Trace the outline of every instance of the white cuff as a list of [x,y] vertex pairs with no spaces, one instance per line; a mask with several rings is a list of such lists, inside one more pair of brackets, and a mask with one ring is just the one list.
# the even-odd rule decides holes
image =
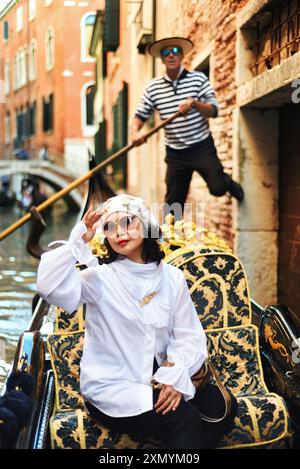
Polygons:
[[67,244],[69,244],[73,255],[79,262],[88,266],[98,265],[98,262],[95,256],[92,254],[91,249],[83,240],[82,237],[87,231],[86,225],[82,221],[75,225],[72,230]]
[[170,385],[174,387],[178,391],[182,393],[185,400],[191,399],[195,396],[196,389],[189,376],[186,368],[180,365],[176,365],[169,367],[165,366],[161,366],[156,372],[153,376],[153,379],[160,383]]

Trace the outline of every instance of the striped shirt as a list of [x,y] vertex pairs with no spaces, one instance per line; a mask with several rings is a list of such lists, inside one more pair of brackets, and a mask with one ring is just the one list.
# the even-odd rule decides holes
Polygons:
[[[190,71],[183,69],[177,80],[172,81],[168,76],[153,79],[146,88],[143,94],[139,105],[134,115],[145,122],[156,109],[158,111],[162,120],[166,119],[178,111],[179,103],[189,98],[196,99],[203,102],[212,104],[215,110],[213,117],[216,117],[218,113],[218,103],[215,96],[215,93],[207,77],[204,73],[197,71]],[[185,116],[181,116],[175,119],[169,124],[165,126],[165,144],[176,149],[183,149],[195,144],[209,137],[210,133],[207,119],[193,107]]]

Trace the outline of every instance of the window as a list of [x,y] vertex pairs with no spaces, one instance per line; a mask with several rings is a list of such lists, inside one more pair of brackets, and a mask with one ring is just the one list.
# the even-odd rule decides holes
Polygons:
[[17,55],[17,88],[18,90],[21,86],[22,67],[22,63],[23,49],[20,49]]
[[25,137],[28,138],[30,134],[30,106],[28,102],[24,111],[24,123]]
[[21,6],[17,8],[16,13],[16,28],[17,32],[21,31],[21,30],[23,27],[23,7]]
[[36,0],[29,0],[29,15],[28,17],[29,21],[33,20],[36,16]]
[[3,24],[3,38],[4,42],[7,42],[9,38],[9,25],[8,21],[4,21]]
[[14,61],[13,76],[13,85],[15,91],[18,87],[18,70],[17,72],[18,64],[18,55],[17,53],[14,57]]
[[84,136],[94,136],[95,132],[96,132],[97,128],[94,124],[94,102],[96,91],[96,86],[94,82],[88,82],[83,85],[81,92],[81,113],[82,127]]
[[52,94],[48,97],[44,97],[43,100],[43,130],[44,132],[48,132],[53,130],[53,94]]
[[96,86],[94,85],[90,85],[86,90],[86,125],[93,125],[94,123],[94,99],[96,91]]
[[6,96],[9,95],[10,91],[10,61],[8,58],[7,60],[4,67],[4,91]]
[[[113,153],[119,150],[123,147],[127,145],[128,123],[128,85],[124,81],[123,85],[123,89],[119,92],[118,97],[113,107],[113,145],[111,151]],[[127,185],[127,156],[118,161],[113,164],[113,171],[114,189],[117,190],[121,188],[126,189]]]
[[14,89],[17,90],[27,83],[27,67],[26,58],[27,60],[26,52],[26,48],[20,48],[14,58]]
[[17,112],[17,139],[20,145],[27,137],[28,135],[27,122],[26,113],[26,109],[25,107],[21,107]]
[[37,43],[36,39],[32,39],[30,44],[29,53],[29,80],[32,81],[36,79],[37,78],[36,65],[36,59]]
[[17,79],[16,83],[17,83],[16,89],[17,89],[27,84],[27,72],[28,52],[28,47],[25,47],[20,49],[17,55],[17,67],[16,71],[17,75]]
[[96,16],[95,12],[89,12],[84,15],[83,16],[81,20],[81,52],[82,60],[94,61],[95,59],[89,55],[89,50],[94,25]]
[[11,140],[11,136],[10,121],[10,113],[8,112],[6,112],[5,119],[5,144],[9,144]]
[[300,33],[299,22],[299,0],[274,0],[269,2],[246,22],[241,29],[241,37],[246,48],[245,56],[248,62],[247,67],[253,73],[251,78],[265,72],[282,63],[283,60],[288,58],[299,52]]
[[54,65],[55,55],[54,57],[55,52],[54,35],[54,31],[52,26],[50,26],[47,31],[46,33],[46,37],[45,42],[46,40],[46,70],[49,70],[53,69]]
[[34,136],[36,133],[36,101],[35,101],[29,105],[29,136]]

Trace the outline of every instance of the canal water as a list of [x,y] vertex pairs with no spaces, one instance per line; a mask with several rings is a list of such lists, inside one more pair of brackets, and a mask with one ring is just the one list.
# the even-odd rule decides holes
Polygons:
[[[28,222],[0,243],[0,392],[12,361],[19,336],[27,328],[32,312],[32,299],[36,292],[36,274],[38,261],[28,254],[25,247],[29,228]],[[45,246],[52,241],[60,239],[67,239],[72,228],[77,220],[78,212],[70,211],[62,200],[53,205],[51,216],[47,217],[47,228],[41,239],[41,245]],[[23,215],[24,211],[15,205],[14,207],[0,207],[0,231],[2,231]]]

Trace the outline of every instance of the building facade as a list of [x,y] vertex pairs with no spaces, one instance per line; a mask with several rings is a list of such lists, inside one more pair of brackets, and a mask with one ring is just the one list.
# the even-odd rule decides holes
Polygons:
[[[297,310],[300,300],[300,243],[300,163],[296,129],[300,111],[298,95],[300,67],[299,38],[299,3],[295,0],[168,0],[132,2],[109,0],[93,34],[92,53],[97,57],[98,69],[102,99],[98,112],[98,144],[101,159],[105,154],[105,148],[110,152],[129,141],[130,124],[142,92],[149,81],[164,72],[161,61],[152,59],[146,52],[146,46],[153,39],[180,35],[190,38],[194,43],[194,49],[185,60],[186,67],[206,72],[216,92],[220,107],[218,118],[210,120],[210,126],[220,158],[225,168],[244,186],[246,196],[243,204],[238,204],[227,196],[216,198],[210,195],[201,177],[194,174],[187,203],[203,202],[205,207],[204,218],[206,227],[226,239],[243,261],[249,277],[252,296],[263,304],[281,301]],[[123,183],[127,191],[144,197],[148,202],[163,202],[165,191],[164,177],[165,173],[163,131],[149,139],[148,144],[132,150],[128,155],[124,169],[127,178]],[[118,116],[116,111],[126,87],[127,116]],[[148,128],[159,121],[155,120],[147,124]]]
[[35,156],[43,146],[47,145],[51,156],[58,162],[64,159],[65,166],[74,176],[81,175],[88,167],[88,147],[93,151],[95,127],[93,120],[93,105],[95,90],[95,59],[89,55],[89,45],[97,8],[101,8],[101,1],[20,0],[10,2],[1,14],[0,23],[1,35],[0,62],[1,78],[4,82],[4,101],[0,106],[0,141],[2,158],[12,157],[17,149],[24,145],[31,155]]

